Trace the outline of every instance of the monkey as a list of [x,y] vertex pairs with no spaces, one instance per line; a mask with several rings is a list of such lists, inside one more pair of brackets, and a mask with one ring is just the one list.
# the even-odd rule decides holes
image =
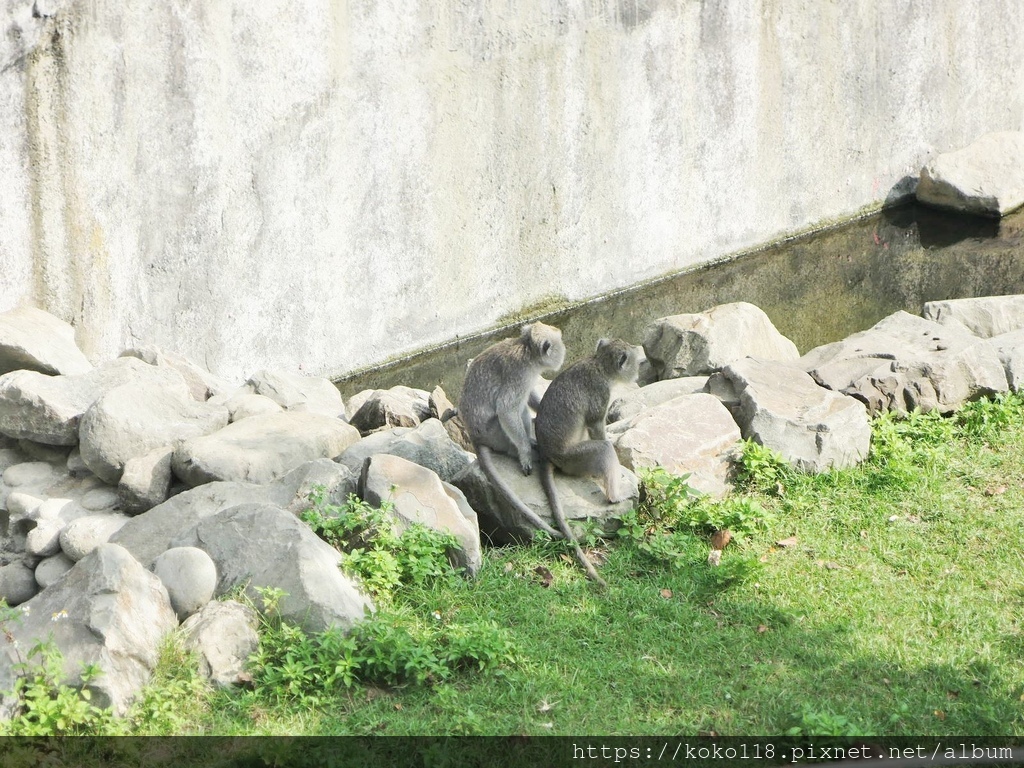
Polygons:
[[555,489],[552,465],[571,475],[594,476],[603,481],[603,489],[610,504],[627,499],[627,491],[620,487],[621,467],[612,444],[606,439],[605,424],[613,386],[635,382],[644,356],[642,348],[617,339],[600,339],[594,354],[577,362],[555,377],[541,400],[534,423],[538,447],[542,458],[541,479],[554,517],[565,538],[574,546],[576,558],[592,580],[606,586],[582,550],[567,524]]
[[517,458],[525,476],[532,472],[531,407],[539,405],[532,392],[544,372],[558,370],[563,364],[566,350],[559,329],[538,322],[522,326],[519,337],[502,340],[487,348],[469,364],[464,382],[459,411],[483,470],[491,482],[531,524],[556,538],[561,536],[519,499],[498,474],[493,463],[491,451],[497,451]]

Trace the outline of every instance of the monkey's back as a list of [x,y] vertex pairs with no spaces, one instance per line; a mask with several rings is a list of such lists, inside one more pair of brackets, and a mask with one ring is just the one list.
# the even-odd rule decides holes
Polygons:
[[534,424],[538,446],[544,455],[552,457],[564,452],[566,448],[584,439],[588,439],[587,424],[605,418],[610,399],[611,390],[609,381],[598,360],[592,356],[581,360],[569,367],[555,378],[545,393],[538,408]]
[[529,382],[522,381],[526,363],[527,351],[519,339],[505,339],[489,347],[474,358],[467,370],[459,405],[459,412],[472,440],[476,441],[484,437],[497,416],[497,406],[500,399],[507,396],[510,390],[528,389]]

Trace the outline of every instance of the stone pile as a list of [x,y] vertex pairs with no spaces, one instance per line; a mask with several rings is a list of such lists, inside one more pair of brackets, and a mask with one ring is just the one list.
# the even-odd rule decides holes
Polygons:
[[[338,570],[339,554],[299,519],[314,491],[336,506],[354,494],[375,505],[389,500],[398,526],[420,523],[450,532],[458,543],[448,555],[470,578],[481,568],[481,539],[497,543],[531,538],[534,531],[492,486],[461,438],[457,412],[444,393],[402,387],[361,392],[345,402],[329,381],[265,369],[235,388],[174,353],[147,346],[93,367],[77,349],[70,328],[43,312],[20,309],[0,315],[0,549],[0,597],[23,611],[0,655],[0,689],[9,688],[20,651],[51,631],[67,660],[99,663],[105,674],[89,683],[98,698],[121,713],[151,673],[161,638],[180,624],[211,679],[226,685],[237,681],[255,641],[253,614],[242,604],[216,599],[243,589],[254,601],[262,587],[281,589],[281,615],[311,631],[352,626],[375,607],[358,583]],[[608,438],[613,441],[631,498],[611,506],[594,480],[555,475],[567,519],[612,530],[640,495],[636,471],[656,466],[691,475],[691,485],[709,494],[726,494],[742,437],[763,443],[805,471],[818,472],[859,462],[869,452],[869,416],[888,410],[954,410],[966,400],[1016,388],[1024,371],[1024,297],[991,297],[929,304],[922,318],[899,311],[866,331],[800,355],[759,308],[741,302],[654,321],[644,334],[654,382],[620,392],[609,410]],[[549,521],[550,511],[536,475],[524,477],[516,460],[496,455],[497,470],[525,504]],[[0,712],[10,715],[12,702],[4,700]]]

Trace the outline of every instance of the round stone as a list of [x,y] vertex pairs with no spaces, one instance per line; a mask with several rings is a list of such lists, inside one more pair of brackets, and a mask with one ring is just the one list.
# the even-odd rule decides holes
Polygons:
[[217,582],[217,573],[215,564],[206,551],[193,547],[178,547],[167,550],[154,561],[152,570],[162,581],[168,592],[172,607],[178,615],[179,620],[184,620],[207,604],[213,597]]

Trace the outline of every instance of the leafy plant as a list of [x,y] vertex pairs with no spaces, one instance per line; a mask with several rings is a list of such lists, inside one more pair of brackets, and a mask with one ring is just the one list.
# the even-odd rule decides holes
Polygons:
[[871,735],[868,731],[855,722],[844,716],[815,710],[805,705],[801,711],[793,715],[799,719],[799,725],[790,728],[786,733],[790,736],[822,736],[857,737]]
[[793,471],[791,466],[777,451],[762,445],[751,439],[743,440],[741,454],[738,460],[736,477],[738,484],[749,491],[766,493],[772,495],[781,495],[784,489],[785,483]]
[[973,401],[963,406],[956,414],[955,422],[963,434],[969,437],[990,441],[998,440],[1013,424],[1019,424],[1024,416],[1024,396],[1017,393],[1000,393],[991,398]]

